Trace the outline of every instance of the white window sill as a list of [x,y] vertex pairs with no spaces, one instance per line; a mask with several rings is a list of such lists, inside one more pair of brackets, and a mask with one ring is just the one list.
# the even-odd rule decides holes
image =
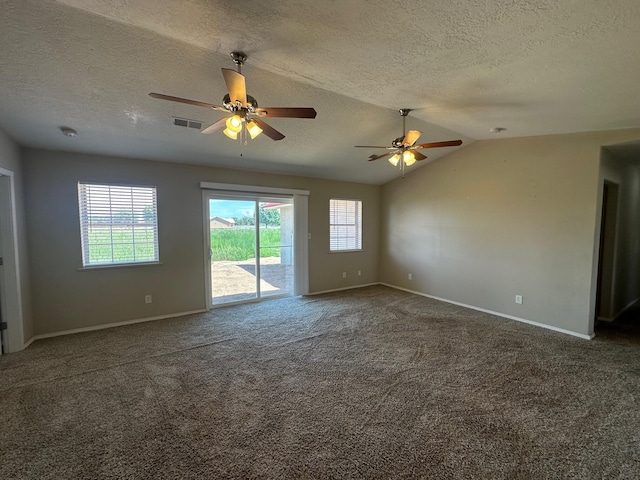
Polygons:
[[152,266],[157,266],[164,265],[160,262],[135,262],[133,263],[125,263],[107,264],[93,265],[81,267],[77,269],[78,271],[95,270],[107,269],[118,268],[145,267]]
[[346,253],[361,252],[364,250],[362,249],[351,249],[349,250],[330,250],[329,252],[330,254],[341,253]]

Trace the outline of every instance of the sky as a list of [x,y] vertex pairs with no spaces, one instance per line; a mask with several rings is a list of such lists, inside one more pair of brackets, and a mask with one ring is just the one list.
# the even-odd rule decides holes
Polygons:
[[232,218],[253,217],[255,208],[255,202],[242,200],[209,200],[210,204],[210,217]]

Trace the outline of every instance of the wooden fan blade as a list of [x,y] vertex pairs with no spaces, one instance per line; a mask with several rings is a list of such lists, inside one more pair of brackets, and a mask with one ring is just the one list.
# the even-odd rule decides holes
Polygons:
[[274,117],[287,118],[315,118],[317,114],[314,108],[298,107],[266,107],[264,108],[256,108],[255,113],[261,117],[267,118],[269,117],[276,118]]
[[416,145],[415,144],[414,149],[439,148],[440,147],[456,146],[461,145],[463,142],[460,140],[454,140],[452,141],[435,142]]
[[226,117],[217,121],[211,125],[201,131],[201,133],[206,134],[211,134],[216,132],[222,129],[225,125],[227,119]]
[[354,148],[380,148],[391,149],[395,149],[395,147],[381,146],[372,146],[356,145],[358,146],[354,146]]
[[395,152],[389,152],[387,153],[375,156],[372,155],[368,160],[369,161],[374,161],[378,159],[386,157],[390,155]]
[[262,129],[264,134],[271,138],[272,140],[277,141],[285,138],[285,136],[262,120],[256,117],[252,117],[252,120]]
[[416,160],[419,161],[426,159],[427,159],[427,156],[426,156],[420,152],[416,151],[413,151],[413,153],[415,157]]
[[410,147],[411,146],[415,143],[422,134],[422,132],[415,130],[410,130],[405,136],[402,145]]
[[148,93],[152,98],[166,100],[181,103],[208,108],[216,110],[228,112],[228,110],[223,106],[221,106],[184,98],[172,96],[156,93]]
[[222,68],[222,71],[232,104],[239,100],[242,107],[247,107],[247,99],[245,79],[245,76],[233,70]]

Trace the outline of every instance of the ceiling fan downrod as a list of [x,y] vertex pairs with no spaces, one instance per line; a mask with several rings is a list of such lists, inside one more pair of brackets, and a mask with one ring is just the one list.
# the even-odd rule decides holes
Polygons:
[[404,138],[406,134],[406,118],[409,113],[411,110],[412,109],[403,108],[405,109],[400,109],[399,111],[403,119],[403,132],[402,137],[404,140]]
[[231,52],[230,55],[233,61],[237,66],[237,72],[241,74],[241,70],[242,66],[245,62],[247,59],[247,55],[241,52]]

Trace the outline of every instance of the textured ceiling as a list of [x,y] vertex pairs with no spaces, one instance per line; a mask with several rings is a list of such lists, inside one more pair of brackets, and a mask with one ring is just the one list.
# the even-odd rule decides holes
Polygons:
[[[622,128],[640,126],[640,97],[637,93],[640,10],[639,0],[460,0],[409,1],[405,0],[297,1],[125,0],[0,0],[0,126],[22,145],[308,175],[381,184],[399,175],[385,160],[370,163],[365,160],[374,151],[352,148],[357,144],[387,144],[402,132],[398,108],[412,108],[407,127],[424,131],[421,141],[463,139],[463,148],[475,139],[490,138],[490,127],[507,127],[501,136],[522,136]],[[227,139],[220,133],[210,136],[170,125],[172,115],[213,123],[222,113],[151,99],[146,95],[152,91],[219,104],[226,90],[219,68],[233,68],[228,52],[240,49],[250,56],[244,70],[249,92],[264,106],[314,106],[319,114],[315,120],[273,119],[269,122],[287,137],[276,143],[262,135],[245,146]],[[62,136],[57,128],[65,124],[80,131],[75,140]],[[449,148],[426,152],[432,160],[453,151]]]

